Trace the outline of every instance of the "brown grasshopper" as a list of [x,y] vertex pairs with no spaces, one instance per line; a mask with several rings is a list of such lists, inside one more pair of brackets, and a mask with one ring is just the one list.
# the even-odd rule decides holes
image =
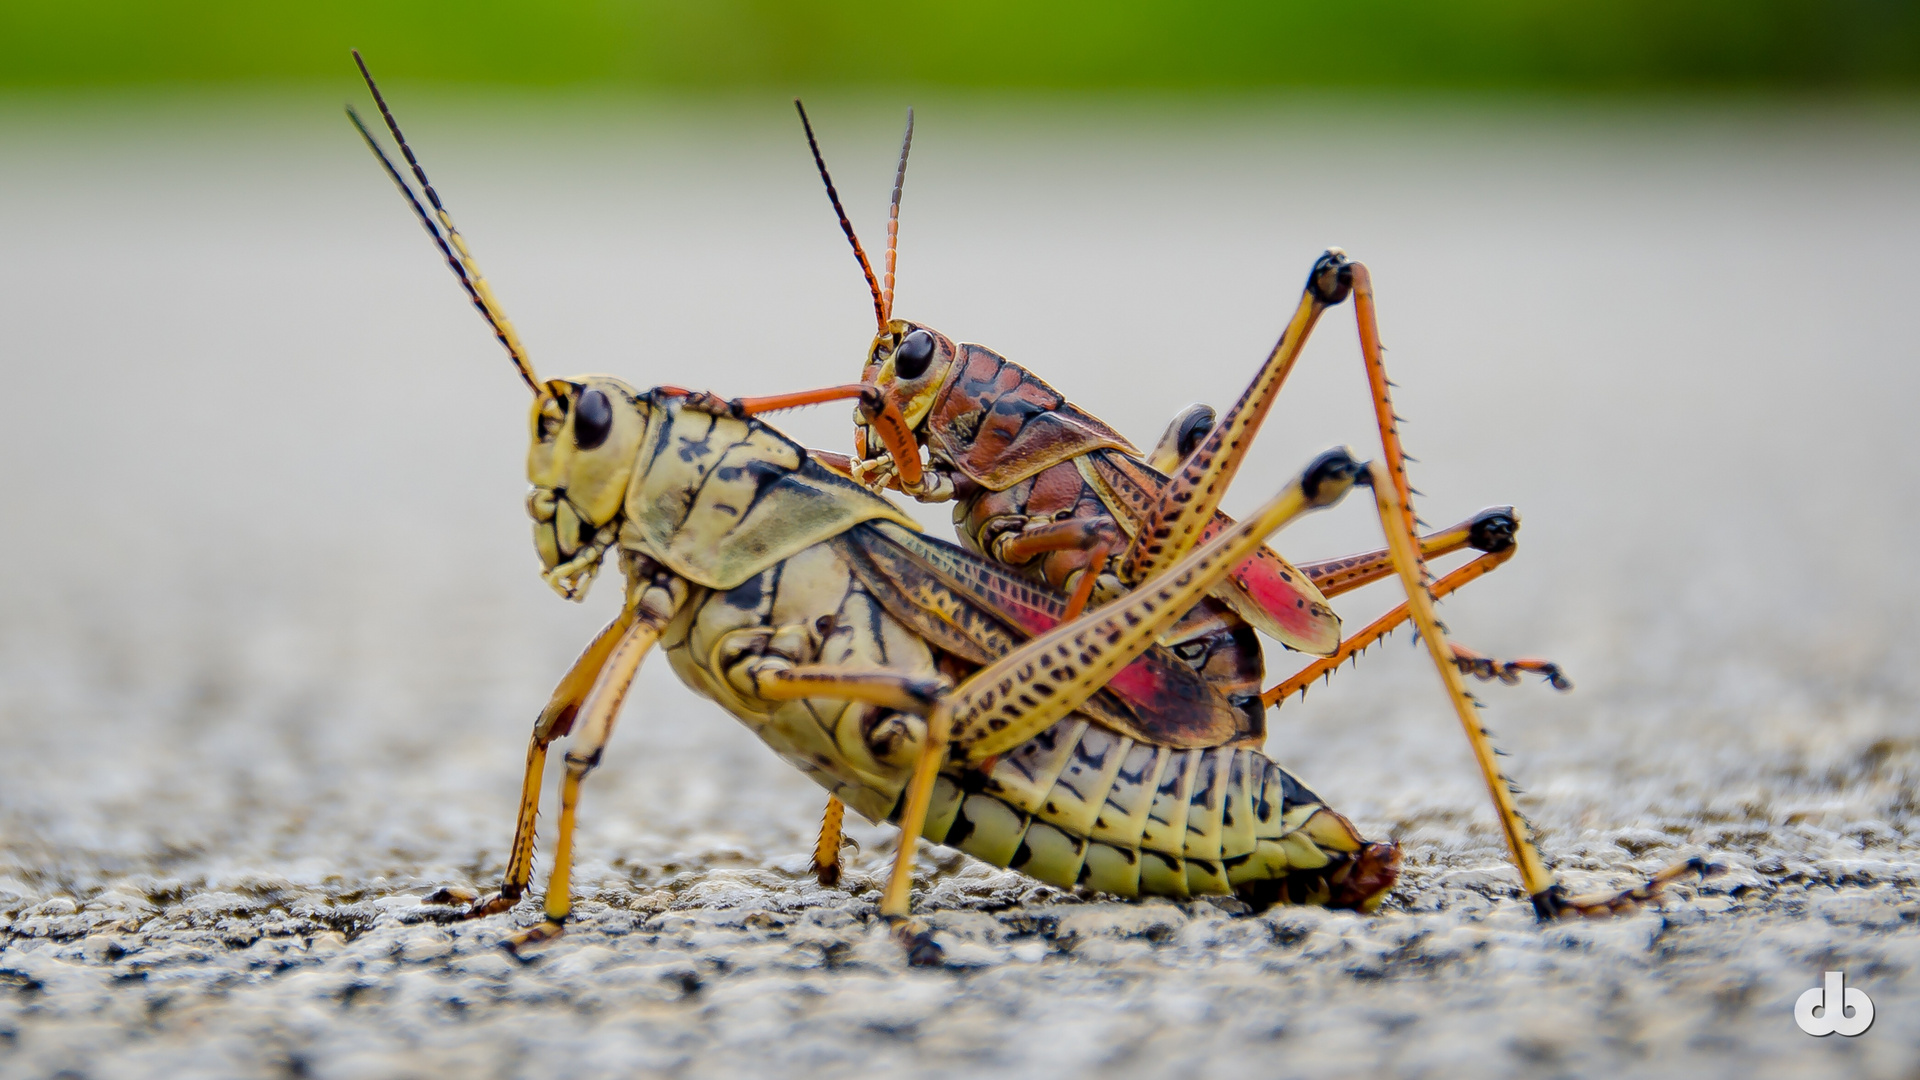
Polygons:
[[[1312,266],[1294,317],[1227,421],[1237,426],[1197,456],[1217,429],[1214,410],[1197,404],[1177,415],[1151,454],[1143,455],[1108,425],[1074,405],[1031,371],[979,345],[956,342],[932,328],[892,317],[900,201],[914,126],[910,109],[889,208],[883,279],[877,278],[841,204],[804,110],[799,108],[809,145],[835,211],[872,293],[878,327],[861,376],[900,412],[928,460],[910,462],[911,480],[873,434],[868,409],[856,415],[855,452],[846,469],[857,481],[900,490],[923,502],[956,501],[960,539],[969,548],[1061,589],[1108,596],[1164,566],[1194,528],[1206,535],[1230,523],[1216,508],[1320,315],[1353,295],[1384,453],[1405,507],[1412,497],[1375,326],[1371,280],[1366,268],[1332,248]],[[1342,644],[1339,618],[1324,601],[1392,573],[1385,549],[1296,567],[1265,548],[1233,573],[1190,618],[1197,632],[1185,653],[1198,662],[1245,653],[1249,638],[1219,633],[1251,625],[1287,647],[1326,658],[1261,696],[1263,706],[1276,704],[1380,637],[1363,633]],[[1470,548],[1486,553],[1466,574],[1435,586],[1441,596],[1512,558],[1519,521],[1511,507],[1495,507],[1422,538],[1422,555],[1434,557]],[[1494,661],[1455,644],[1456,659],[1469,674],[1515,683],[1522,672],[1537,672],[1560,690],[1571,686],[1556,664],[1540,660]],[[1208,507],[1209,518],[1189,504],[1197,494]]]
[[[1310,333],[1324,311],[1352,296],[1394,505],[1413,547],[1418,593],[1426,602],[1445,596],[1513,557],[1518,519],[1510,507],[1495,507],[1447,529],[1420,538],[1377,332],[1371,278],[1366,267],[1333,248],[1315,261],[1292,319],[1250,386],[1223,418],[1198,405],[1175,418],[1153,453],[1145,457],[1107,425],[1073,405],[1033,373],[978,345],[959,343],[926,326],[893,317],[899,207],[913,131],[910,109],[889,207],[883,281],[877,278],[838,197],[804,108],[796,102],[818,171],[872,295],[878,329],[867,353],[861,384],[872,388],[856,415],[855,456],[842,466],[852,478],[874,487],[890,486],[924,502],[957,500],[956,523],[965,546],[1034,580],[1071,592],[1069,618],[1094,597],[1105,603],[1160,575],[1194,547],[1234,525],[1217,507]],[[1250,719],[1238,738],[1253,746],[1265,739],[1264,712],[1417,615],[1419,603],[1403,604],[1345,640],[1326,599],[1396,572],[1392,543],[1383,550],[1296,567],[1264,547],[1220,581],[1167,635],[1167,644],[1218,683],[1240,681],[1238,700]],[[1540,861],[1457,672],[1516,683],[1522,672],[1538,672],[1559,690],[1572,686],[1555,663],[1534,658],[1500,662],[1421,630],[1439,663],[1451,666],[1446,686],[1481,765],[1523,882],[1543,919],[1564,910],[1605,910],[1611,899],[1569,900]],[[1254,698],[1264,667],[1250,627],[1320,659]],[[1470,548],[1484,553],[1436,582],[1428,576],[1423,559]],[[894,435],[883,444],[874,421],[881,414],[910,428],[915,443],[903,456]],[[824,836],[816,862],[825,880],[833,873]]]
[[[894,505],[834,472],[752,414],[789,404],[780,398],[721,402],[669,386],[642,392],[611,376],[541,380],[362,61],[361,71],[421,191],[418,195],[350,106],[347,112],[532,390],[529,509],[545,578],[563,597],[580,600],[610,553],[626,578],[622,609],[568,671],[534,724],[512,851],[500,892],[471,904],[473,917],[510,909],[530,884],[535,815],[549,744],[569,734],[556,856],[544,903],[546,921],[508,940],[512,948],[557,936],[570,912],[571,845],[582,780],[596,766],[642,658],[657,644],[682,680],[748,725],[776,752],[868,819],[896,821],[902,838],[880,906],[922,963],[939,955],[923,927],[908,922],[912,858],[922,836],[1047,882],[1123,896],[1237,894],[1254,903],[1307,902],[1372,910],[1395,881],[1398,845],[1365,841],[1350,823],[1258,750],[1213,737],[1234,706],[1156,640],[1269,534],[1308,511],[1334,504],[1356,483],[1372,485],[1403,582],[1417,583],[1419,567],[1384,472],[1329,450],[1248,520],[1222,531],[1113,604],[1069,620],[1064,599],[964,550],[924,537]],[[903,457],[913,447],[897,417],[874,428]],[[1412,590],[1416,623],[1442,642],[1423,590]]]

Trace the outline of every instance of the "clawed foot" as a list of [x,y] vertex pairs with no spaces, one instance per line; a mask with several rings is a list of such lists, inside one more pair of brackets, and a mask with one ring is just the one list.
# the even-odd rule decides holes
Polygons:
[[890,454],[883,452],[874,458],[852,461],[852,478],[858,483],[870,490],[877,492],[895,482],[897,474]]
[[1573,685],[1558,664],[1549,660],[1530,658],[1502,661],[1455,643],[1451,643],[1455,663],[1461,672],[1485,681],[1497,680],[1508,685],[1517,684],[1525,672],[1541,675],[1554,689],[1564,692],[1572,689]]
[[933,939],[933,931],[924,921],[910,917],[888,917],[895,938],[905,951],[909,965],[917,967],[940,966],[944,963],[944,952]]
[[517,958],[524,959],[522,949],[534,946],[556,939],[564,933],[564,926],[558,922],[548,920],[510,936],[501,942],[501,947]]
[[811,869],[820,885],[824,887],[832,887],[838,884],[841,878],[841,863],[836,853],[835,858],[830,862],[824,864],[816,859],[811,865]]
[[829,862],[823,863],[817,854],[810,867],[820,885],[826,887],[833,887],[839,884],[843,876],[842,870],[844,863],[841,853],[845,848],[851,846],[857,853],[860,849],[859,843],[850,837],[842,837],[839,848],[835,850]]
[[469,909],[459,916],[464,919],[480,918],[504,912],[512,908],[518,902],[518,897],[508,897],[501,892],[495,892],[483,898],[473,890],[460,886],[444,886],[422,899],[422,904],[435,905],[449,905],[470,904]]
[[1618,892],[1569,897],[1556,885],[1532,898],[1537,916],[1542,922],[1569,916],[1603,918],[1630,913],[1650,904],[1657,906],[1663,901],[1663,888],[1674,881],[1689,877],[1702,881],[1723,871],[1724,867],[1700,857],[1694,857],[1672,865],[1655,874],[1642,885]]

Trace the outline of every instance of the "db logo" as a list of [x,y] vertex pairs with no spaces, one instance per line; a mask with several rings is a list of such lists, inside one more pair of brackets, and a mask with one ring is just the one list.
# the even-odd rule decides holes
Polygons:
[[1818,1037],[1836,1033],[1848,1037],[1857,1036],[1868,1030],[1874,1019],[1874,1004],[1864,991],[1850,988],[1843,991],[1844,972],[1829,971],[1824,973],[1824,985],[1808,989],[1797,1000],[1794,1011],[1795,1022],[1807,1034]]

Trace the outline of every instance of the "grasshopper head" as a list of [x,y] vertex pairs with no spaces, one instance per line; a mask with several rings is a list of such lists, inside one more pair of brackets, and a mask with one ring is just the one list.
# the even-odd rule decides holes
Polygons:
[[[891,319],[873,340],[861,380],[877,386],[882,394],[893,401],[907,423],[917,434],[958,355],[954,341],[933,329],[905,320]],[[856,453],[861,460],[880,454],[884,447],[865,421],[856,417]]]
[[548,583],[565,598],[582,600],[606,553],[617,538],[624,498],[648,419],[646,400],[624,382],[605,376],[586,376],[545,382],[532,407],[528,476],[532,486],[527,506],[534,523],[534,540]]

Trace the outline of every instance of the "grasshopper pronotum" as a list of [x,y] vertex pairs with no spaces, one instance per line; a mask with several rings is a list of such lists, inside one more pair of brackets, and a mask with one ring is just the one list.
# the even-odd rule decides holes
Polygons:
[[[893,317],[899,208],[914,125],[910,109],[889,205],[884,283],[877,279],[838,197],[804,108],[798,109],[823,184],[872,294],[877,326],[861,375],[880,401],[865,400],[856,414],[855,457],[844,465],[850,476],[875,488],[891,486],[925,502],[957,500],[955,519],[968,549],[1071,594],[1069,618],[1094,597],[1107,602],[1160,575],[1203,540],[1233,527],[1217,507],[1320,315],[1352,296],[1394,510],[1385,550],[1294,567],[1265,547],[1220,580],[1165,640],[1218,683],[1250,672],[1257,692],[1262,663],[1249,626],[1319,659],[1262,693],[1237,698],[1253,717],[1242,737],[1255,746],[1265,737],[1264,712],[1411,619],[1420,627],[1487,783],[1515,865],[1540,917],[1613,910],[1645,889],[1613,897],[1568,898],[1540,859],[1459,674],[1510,682],[1532,671],[1562,691],[1571,687],[1556,663],[1535,659],[1496,661],[1430,632],[1431,603],[1511,559],[1519,520],[1510,507],[1495,508],[1420,538],[1378,334],[1370,272],[1336,247],[1315,261],[1292,318],[1253,381],[1223,418],[1198,405],[1176,417],[1152,454],[1144,457],[1106,424],[1071,404],[1032,372],[979,345],[958,343],[929,327]],[[1410,600],[1346,639],[1325,599],[1399,572]],[[1436,582],[1428,575],[1425,559],[1470,548],[1484,553]],[[896,430],[903,420],[914,442],[902,455]],[[883,448],[875,421],[884,414],[891,429]]]

